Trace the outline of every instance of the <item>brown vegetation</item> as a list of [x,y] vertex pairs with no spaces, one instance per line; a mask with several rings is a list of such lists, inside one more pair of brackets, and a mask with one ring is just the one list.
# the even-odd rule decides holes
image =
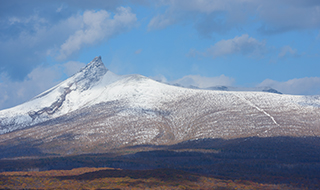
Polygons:
[[263,184],[244,180],[234,180],[222,179],[194,174],[178,170],[168,169],[140,170],[125,170],[106,168],[77,168],[79,169],[67,170],[60,170],[21,172],[6,172],[0,173],[0,188],[3,189],[82,189],[222,189],[291,189],[289,186],[285,185]]
[[[188,141],[170,146],[139,145],[115,150],[111,153],[99,154],[87,154],[71,156],[51,156],[39,158],[34,157],[30,158],[24,157],[8,159],[0,159],[0,172],[13,171],[20,171],[17,173],[2,173],[0,177],[4,182],[10,179],[12,184],[19,185],[16,178],[23,180],[28,177],[50,181],[54,180],[68,183],[73,180],[77,183],[97,181],[106,181],[116,178],[127,185],[133,183],[132,188],[139,184],[145,184],[151,180],[153,184],[156,180],[156,184],[162,184],[167,188],[177,188],[178,186],[168,186],[168,184],[196,184],[202,188],[211,183],[203,182],[203,179],[214,180],[225,180],[229,183],[236,183],[240,181],[252,182],[254,184],[275,184],[276,187],[286,187],[302,189],[306,188],[311,189],[320,189],[320,138],[316,137],[273,137],[267,138],[249,137],[251,138],[229,139],[231,140],[219,139],[201,139],[192,141]],[[106,167],[111,168],[120,168],[106,171]],[[173,182],[165,179],[178,179]],[[187,189],[193,188],[193,186],[188,186]],[[82,167],[89,167],[92,169],[87,169]],[[35,171],[47,171],[43,173]],[[178,178],[176,174],[183,176]],[[166,171],[171,171],[171,173],[166,173]],[[191,175],[191,178],[185,177]],[[73,170],[75,168],[83,168]],[[146,188],[150,186],[142,186]],[[131,181],[128,182],[129,177]]]

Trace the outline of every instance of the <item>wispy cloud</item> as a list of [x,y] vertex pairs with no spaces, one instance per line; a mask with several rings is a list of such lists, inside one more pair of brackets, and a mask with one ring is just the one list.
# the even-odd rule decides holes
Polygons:
[[206,88],[216,86],[230,86],[236,81],[232,78],[228,77],[224,75],[222,75],[215,77],[206,77],[198,75],[187,75],[182,78],[171,82],[172,84],[177,83],[183,86],[187,87],[191,86],[195,86],[201,88]]
[[251,37],[250,38],[248,34],[244,34],[241,36],[236,36],[235,38],[226,40],[222,40],[218,42],[207,50],[206,55],[210,55],[214,57],[222,56],[230,54],[235,54],[239,53],[245,55],[249,55],[258,56],[262,55],[265,50],[265,43],[263,40],[262,42],[257,40],[256,39]]
[[188,75],[181,78],[173,81],[169,81],[162,75],[158,75],[154,77],[152,77],[152,78],[158,81],[170,84],[178,84],[185,87],[189,87],[192,86],[200,88],[206,88],[216,86],[231,86],[233,85],[235,81],[233,78],[222,75],[214,77],[207,77],[199,75]]
[[205,51],[206,52],[200,52],[192,48],[186,56],[193,57],[197,55],[204,56],[211,56],[214,58],[222,56],[234,54],[238,54],[247,55],[253,57],[258,57],[263,56],[266,51],[266,42],[264,41],[260,41],[256,39],[251,37],[250,38],[248,34],[244,34],[241,36],[236,36],[236,37],[232,39],[222,40],[216,43]]
[[56,9],[56,13],[57,11],[58,13],[62,11],[64,9],[68,7],[66,5],[62,3],[61,6]]
[[[151,19],[148,25],[148,30],[154,30],[163,29],[177,22],[176,15],[168,13],[164,13],[166,14],[161,14],[156,16]],[[169,12],[168,10],[167,12]]]
[[281,58],[287,56],[285,55],[298,56],[300,55],[298,54],[296,49],[293,49],[289,46],[284,46],[283,48],[282,46],[280,53],[278,54],[278,58],[279,57]]
[[258,85],[259,87],[264,86],[271,87],[281,92],[286,94],[301,95],[311,95],[320,94],[320,77],[306,77],[304,78],[297,78],[282,82],[277,81],[269,79],[264,80],[263,82]]

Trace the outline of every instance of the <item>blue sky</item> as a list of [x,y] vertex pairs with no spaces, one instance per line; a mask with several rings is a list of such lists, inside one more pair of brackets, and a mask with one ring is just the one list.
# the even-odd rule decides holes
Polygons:
[[43,91],[62,81],[76,72],[95,57],[100,56],[108,69],[117,74],[139,74],[170,83],[178,82],[198,86],[202,88],[221,85],[241,87],[255,87],[268,86],[287,94],[308,95],[320,95],[320,1],[316,0],[197,0],[161,0],[155,1],[141,0],[105,1],[93,0],[89,1],[77,0],[46,0],[10,1],[0,0],[0,109],[8,108],[28,100]]

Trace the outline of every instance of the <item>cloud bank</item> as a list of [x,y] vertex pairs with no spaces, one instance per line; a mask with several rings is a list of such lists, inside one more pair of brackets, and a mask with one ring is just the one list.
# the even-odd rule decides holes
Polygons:
[[[56,58],[60,61],[64,61],[71,57],[85,47],[95,45],[104,42],[113,37],[122,33],[126,32],[136,25],[137,21],[136,16],[129,7],[118,7],[112,12],[104,10],[87,10],[65,16],[62,9],[58,12],[51,10],[57,18],[54,21],[52,15],[44,13],[40,15],[39,11],[33,12],[27,16],[9,16],[0,18],[0,56],[2,60],[0,67],[0,74],[5,75],[15,81],[23,81],[32,70],[42,63],[45,63],[48,56]],[[20,55],[16,55],[18,51]]]

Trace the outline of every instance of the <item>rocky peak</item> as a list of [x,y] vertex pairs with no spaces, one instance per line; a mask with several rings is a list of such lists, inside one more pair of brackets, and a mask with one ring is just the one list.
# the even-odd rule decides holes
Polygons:
[[104,65],[101,59],[101,56],[97,57],[96,57],[89,63],[83,68],[78,72],[81,72],[87,74],[92,73],[103,72],[107,72],[108,70]]
[[74,76],[74,81],[77,85],[77,87],[83,89],[81,90],[86,90],[91,87],[94,83],[98,82],[108,71],[108,70],[104,65],[101,59],[101,56],[97,57],[96,57],[82,69],[76,74]]

